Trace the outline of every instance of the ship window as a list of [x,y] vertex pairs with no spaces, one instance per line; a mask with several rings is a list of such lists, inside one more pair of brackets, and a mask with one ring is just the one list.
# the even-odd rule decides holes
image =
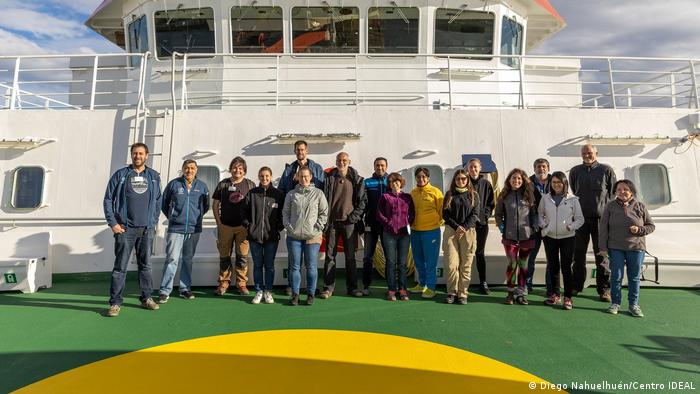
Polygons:
[[641,164],[634,167],[634,172],[637,188],[638,198],[650,209],[652,209],[667,205],[671,202],[671,193],[667,167],[662,164],[651,163],[653,164]]
[[217,166],[205,165],[199,165],[197,172],[197,178],[205,183],[209,191],[210,206],[211,204],[211,197],[218,184],[220,180],[221,171]]
[[[501,41],[501,55],[518,55],[522,54],[523,26],[513,20],[503,16],[502,22]],[[519,67],[519,59],[515,58],[501,58],[501,63],[515,68]]]
[[20,167],[15,169],[14,174],[11,203],[13,208],[24,209],[31,209],[40,207],[42,203],[45,170],[41,167],[35,166],[29,167]]
[[233,53],[283,53],[283,16],[281,7],[259,7],[245,6],[241,7],[235,6],[231,8],[232,50]]
[[419,38],[418,34],[419,24],[419,9],[415,7],[374,7],[369,8],[368,21],[368,38],[369,42],[368,53],[418,53],[418,46]]
[[[129,52],[134,53],[144,53],[148,51],[148,41],[147,20],[145,15],[129,23],[128,28]],[[131,65],[134,67],[140,67],[141,57],[135,56],[131,58]]]
[[[439,8],[436,10],[435,29],[435,48],[434,52],[438,54],[493,54],[494,18],[494,13],[475,11],[466,11],[462,9],[455,9]],[[491,60],[486,58],[477,58],[483,60]]]
[[292,12],[292,32],[293,36],[292,51],[296,53],[359,53],[359,9],[355,7],[293,7]]
[[174,52],[185,53],[215,53],[215,29],[213,8],[196,8],[194,9],[181,9],[155,12],[155,25],[157,53],[159,57],[170,57]]

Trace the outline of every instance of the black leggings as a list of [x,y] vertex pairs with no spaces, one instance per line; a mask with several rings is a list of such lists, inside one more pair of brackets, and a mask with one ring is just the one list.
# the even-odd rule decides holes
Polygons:
[[475,253],[478,273],[479,277],[479,282],[482,283],[486,282],[486,273],[485,246],[489,231],[488,225],[477,224],[475,228],[476,230],[476,242],[477,244]]

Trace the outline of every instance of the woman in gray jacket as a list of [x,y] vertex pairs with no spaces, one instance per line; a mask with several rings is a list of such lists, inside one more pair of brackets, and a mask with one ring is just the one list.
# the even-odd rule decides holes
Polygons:
[[499,229],[503,235],[502,240],[508,262],[506,277],[508,292],[505,303],[511,305],[515,302],[522,305],[527,305],[526,290],[527,267],[529,254],[535,243],[533,234],[538,231],[537,216],[534,206],[535,203],[532,184],[523,170],[515,168],[508,174],[503,189],[496,204],[495,219]]
[[291,277],[292,292],[291,305],[298,305],[301,278],[300,272],[302,253],[306,264],[307,286],[307,294],[306,305],[313,305],[317,279],[317,261],[322,238],[322,232],[328,220],[328,205],[322,190],[315,187],[311,184],[313,176],[311,170],[307,167],[301,167],[297,173],[298,185],[286,195],[282,215],[283,224],[287,234],[286,240],[289,257],[289,273]]
[[547,282],[552,288],[547,289],[549,297],[544,303],[553,306],[558,305],[560,301],[560,293],[558,276],[561,269],[564,283],[564,296],[563,309],[571,310],[573,306],[572,301],[573,280],[572,271],[573,255],[575,244],[575,231],[583,225],[584,219],[578,197],[568,194],[569,187],[567,179],[563,172],[558,171],[553,173],[550,182],[550,193],[543,195],[538,208],[538,213],[542,229],[541,233],[547,259],[547,274],[551,276]]
[[649,213],[644,204],[636,199],[636,188],[630,180],[620,180],[615,183],[614,187],[616,198],[607,204],[603,212],[599,227],[599,238],[600,254],[605,257],[609,257],[611,273],[611,305],[607,311],[612,314],[618,314],[622,297],[621,290],[625,267],[627,271],[629,311],[633,317],[644,317],[638,303],[641,269],[646,249],[645,236],[655,231],[655,226]]

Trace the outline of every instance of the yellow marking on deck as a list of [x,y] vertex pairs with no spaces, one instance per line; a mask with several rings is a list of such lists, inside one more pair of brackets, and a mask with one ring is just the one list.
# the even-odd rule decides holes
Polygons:
[[[273,393],[390,393],[420,391],[431,392],[506,392],[511,393],[540,391],[542,379],[516,368],[490,358],[459,349],[426,341],[397,336],[364,332],[325,330],[276,330],[223,335],[183,341],[149,348],[113,357],[63,372],[20,389],[15,393],[154,393],[170,391],[188,393],[258,392]],[[531,382],[535,382],[536,390],[530,388]]]

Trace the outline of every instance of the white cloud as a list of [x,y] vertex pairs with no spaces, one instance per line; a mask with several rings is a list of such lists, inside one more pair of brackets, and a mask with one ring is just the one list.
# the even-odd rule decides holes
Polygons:
[[83,14],[88,15],[92,13],[102,2],[102,0],[50,0],[50,2],[60,6],[68,7],[77,12]]
[[0,42],[2,42],[2,46],[0,46],[0,55],[23,55],[44,54],[52,52],[45,48],[44,48],[30,40],[0,28]]
[[568,27],[546,41],[532,53],[541,54],[566,55],[639,56],[678,57],[700,57],[700,9],[697,0],[676,0],[669,2],[619,0],[615,1],[597,0],[578,1],[562,0],[551,0],[551,2],[568,23]]
[[0,27],[10,30],[29,33],[37,37],[74,38],[85,34],[86,28],[80,23],[74,20],[61,19],[48,14],[29,9],[16,8],[14,9],[6,9],[0,13]]

